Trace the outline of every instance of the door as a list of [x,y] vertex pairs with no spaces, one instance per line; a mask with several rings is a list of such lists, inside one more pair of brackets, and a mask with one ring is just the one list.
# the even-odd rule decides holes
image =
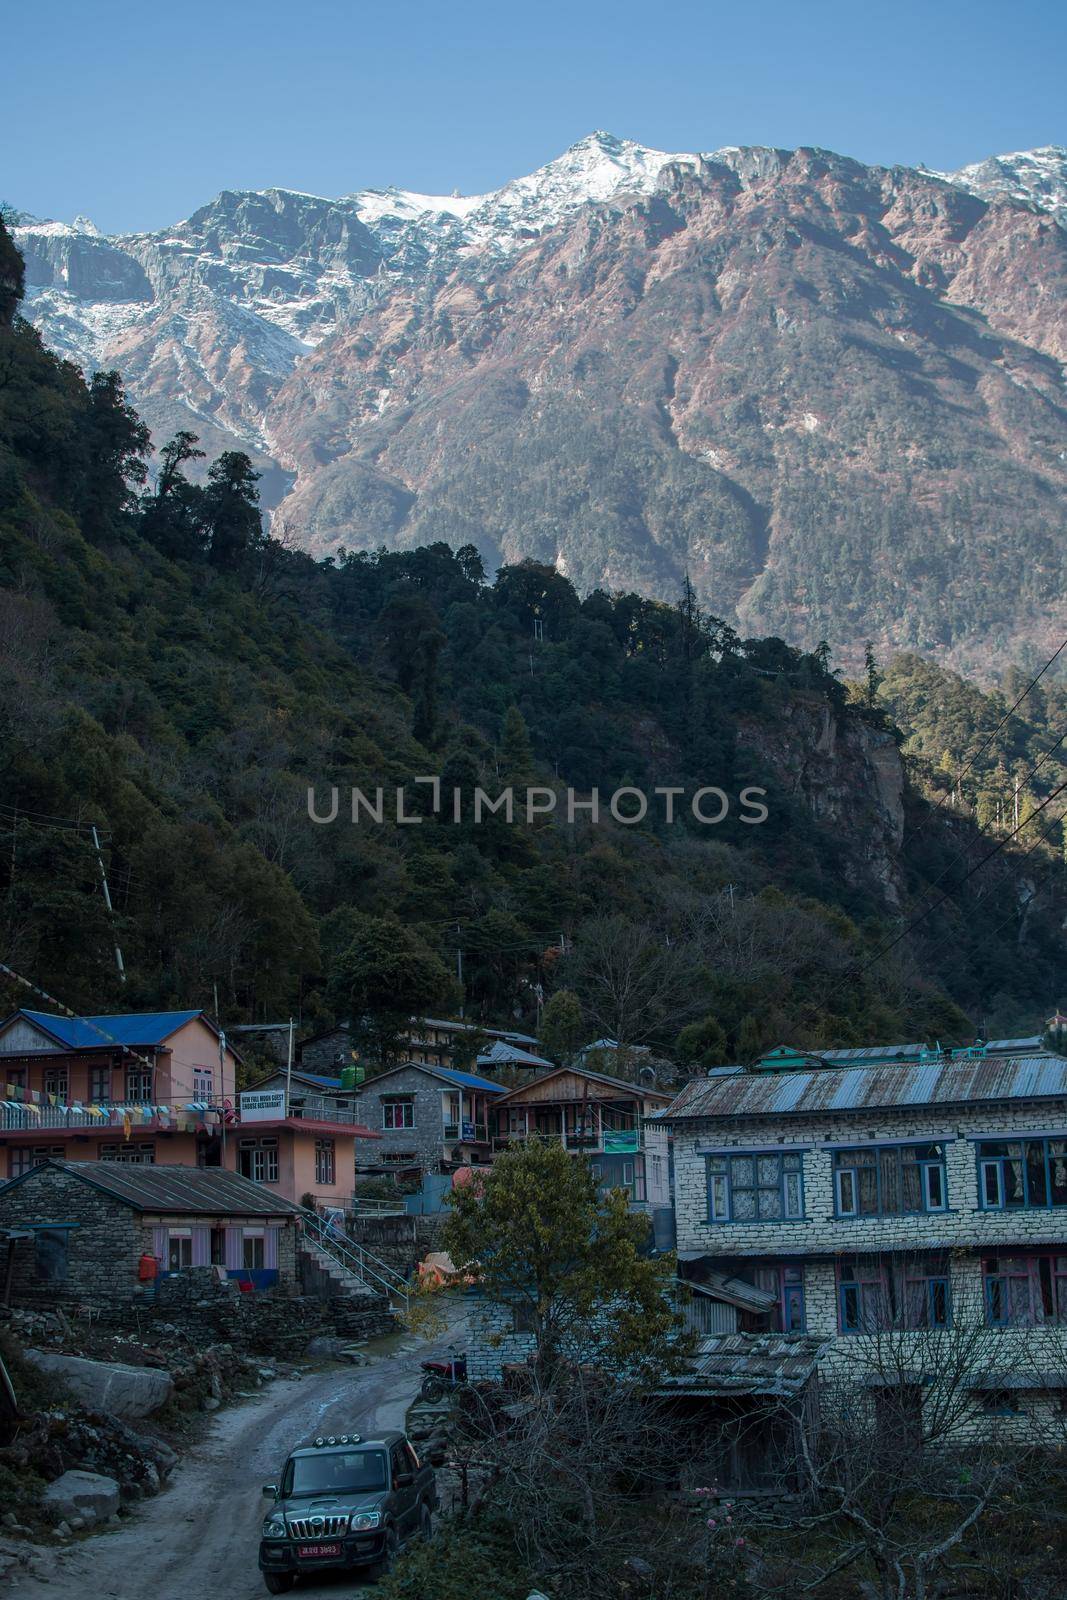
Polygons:
[[408,1537],[418,1526],[418,1487],[416,1478],[403,1443],[399,1442],[392,1446],[390,1459],[391,1477],[398,1530],[402,1537]]

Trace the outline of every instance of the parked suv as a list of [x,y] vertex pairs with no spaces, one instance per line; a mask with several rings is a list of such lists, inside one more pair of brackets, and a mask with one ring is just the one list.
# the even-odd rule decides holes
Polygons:
[[287,1459],[279,1482],[263,1486],[274,1502],[263,1524],[258,1560],[268,1591],[275,1595],[290,1590],[299,1574],[338,1568],[387,1571],[401,1545],[412,1536],[431,1537],[437,1500],[434,1470],[422,1464],[408,1439],[398,1432],[367,1440],[355,1434],[316,1438],[311,1444],[293,1450]]

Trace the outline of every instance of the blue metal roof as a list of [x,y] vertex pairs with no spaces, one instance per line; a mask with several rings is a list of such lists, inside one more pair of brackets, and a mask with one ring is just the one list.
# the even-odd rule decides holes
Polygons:
[[1067,1058],[1045,1057],[993,1058],[872,1067],[822,1068],[798,1072],[744,1072],[690,1081],[667,1110],[665,1120],[762,1115],[816,1114],[883,1108],[944,1105],[1026,1099],[1067,1098]]
[[[334,1089],[340,1089],[341,1081],[339,1077],[324,1075],[307,1071],[302,1068],[293,1068],[293,1078],[310,1082],[322,1087]],[[286,1068],[281,1068],[274,1076],[284,1076]],[[358,1084],[352,1092],[363,1086]]]
[[200,1009],[170,1012],[99,1015],[74,1018],[23,1009],[20,1014],[68,1048],[77,1049],[100,1048],[113,1044],[128,1046],[149,1046],[161,1044],[183,1025],[203,1014]]
[[453,1069],[435,1066],[431,1070],[434,1075],[447,1079],[459,1086],[487,1092],[500,1093],[506,1092],[506,1086],[481,1077]]

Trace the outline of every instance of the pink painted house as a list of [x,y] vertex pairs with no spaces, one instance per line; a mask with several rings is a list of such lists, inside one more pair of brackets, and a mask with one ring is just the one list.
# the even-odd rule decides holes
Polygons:
[[313,1122],[288,1116],[284,1101],[267,1121],[243,1105],[249,1097],[236,1094],[237,1055],[202,1010],[70,1017],[22,1009],[0,1025],[0,1181],[12,1179],[53,1160],[226,1169],[258,1182],[282,1199],[298,1202],[307,1194],[320,1204],[341,1205],[352,1201],[355,1141],[377,1135],[340,1115]]

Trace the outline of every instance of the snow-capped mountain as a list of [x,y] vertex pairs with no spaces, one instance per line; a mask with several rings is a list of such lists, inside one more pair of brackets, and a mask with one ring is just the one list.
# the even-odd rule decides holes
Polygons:
[[947,180],[987,200],[1001,196],[1032,205],[1053,215],[1060,222],[1067,226],[1067,147],[1051,145],[1032,150],[996,156],[942,175]]
[[[157,441],[190,427],[209,456],[237,445],[254,457],[279,528],[312,551],[443,540],[479,543],[488,562],[528,555],[559,562],[579,583],[669,593],[686,570],[722,613],[755,630],[828,637],[855,606],[854,634],[910,648],[941,644],[966,666],[969,636],[993,627],[999,650],[1037,642],[1066,584],[1067,523],[1059,514],[1067,478],[1063,367],[1067,359],[1067,226],[1067,154],[1056,146],[992,159],[951,174],[868,166],[824,150],[729,147],[705,154],[665,152],[596,132],[536,172],[485,195],[432,196],[401,189],[363,189],[335,200],[283,189],[222,193],[183,222],[155,232],[105,237],[82,218],[70,224],[21,218],[15,232],[27,261],[27,312],[49,343],[87,367],[117,367]],[[928,574],[902,570],[896,551],[918,517],[945,530],[944,570],[959,570],[960,597],[910,607],[907,627],[897,627],[901,592],[928,593]],[[1025,548],[1035,592],[1009,616],[984,597],[1013,590],[1001,553]]]

